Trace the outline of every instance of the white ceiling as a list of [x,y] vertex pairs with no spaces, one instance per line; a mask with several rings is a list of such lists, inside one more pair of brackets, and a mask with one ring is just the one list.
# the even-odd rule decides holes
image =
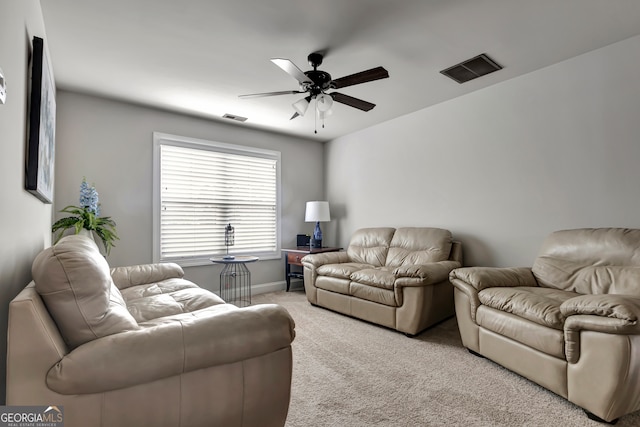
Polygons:
[[[220,120],[225,113],[248,117],[244,125],[325,141],[515,77],[586,52],[640,34],[640,2],[634,0],[230,0],[41,0],[48,42],[58,87]],[[274,57],[288,58],[304,71],[310,70],[306,55],[319,49],[328,52],[320,69],[329,72],[333,79],[382,65],[389,71],[390,78],[340,89],[340,92],[377,104],[369,113],[336,103],[325,127],[314,134],[314,114],[289,120],[294,111],[290,105],[303,95],[286,95],[264,98],[238,99],[241,94],[299,89],[296,81],[269,60]],[[438,71],[484,52],[505,68],[461,85],[442,75]]]

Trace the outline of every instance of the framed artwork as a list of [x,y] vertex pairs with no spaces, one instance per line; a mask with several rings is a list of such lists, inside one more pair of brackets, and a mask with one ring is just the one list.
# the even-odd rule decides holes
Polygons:
[[53,197],[54,163],[55,157],[55,117],[56,113],[55,90],[53,78],[45,52],[43,38],[34,37],[31,70],[31,89],[29,102],[30,106],[29,111],[26,168],[26,189],[45,203],[52,203]]

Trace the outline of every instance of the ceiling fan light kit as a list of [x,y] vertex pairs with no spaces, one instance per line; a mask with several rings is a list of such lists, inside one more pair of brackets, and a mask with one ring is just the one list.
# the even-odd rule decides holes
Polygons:
[[331,96],[325,94],[321,94],[316,97],[316,104],[317,110],[324,113],[330,110],[333,105],[333,100]]
[[307,99],[308,98],[303,98],[299,100],[292,104],[292,106],[299,116],[304,116],[308,108],[310,103]]
[[295,112],[291,118],[292,119],[305,114],[312,99],[315,99],[316,118],[320,118],[324,122],[325,117],[331,114],[334,101],[366,112],[374,108],[375,104],[337,92],[326,92],[328,91],[364,83],[389,77],[387,70],[382,67],[378,67],[339,78],[334,80],[329,73],[317,69],[323,62],[323,54],[316,52],[308,55],[308,62],[314,69],[304,72],[288,59],[278,58],[270,59],[273,63],[297,80],[301,90],[283,91],[240,95],[240,98],[250,98],[294,94],[309,94],[305,97],[291,104]]

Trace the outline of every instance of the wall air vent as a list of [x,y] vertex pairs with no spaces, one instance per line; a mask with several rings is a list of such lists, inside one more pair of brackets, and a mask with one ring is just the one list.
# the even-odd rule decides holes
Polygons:
[[481,54],[477,56],[441,71],[439,72],[459,83],[463,83],[504,68],[491,59],[485,54]]
[[223,118],[232,120],[240,122],[244,122],[248,119],[245,117],[229,114],[227,113],[222,116]]

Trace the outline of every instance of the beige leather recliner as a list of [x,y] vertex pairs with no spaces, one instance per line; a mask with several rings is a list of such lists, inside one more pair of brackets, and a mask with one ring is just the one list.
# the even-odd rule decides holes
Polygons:
[[615,422],[619,417],[640,410],[640,229],[600,228],[556,231],[547,237],[532,267],[508,268],[469,267],[453,270],[450,277],[455,289],[456,314],[463,344],[469,350],[490,359],[563,397],[584,409],[589,417],[600,421]]
[[64,426],[69,427],[121,427],[252,426],[284,426],[289,406],[292,366],[291,342],[294,338],[294,322],[283,307],[267,304],[239,309],[183,278],[183,270],[176,264],[153,264],[111,269],[93,241],[86,236],[72,235],[38,254],[32,268],[34,280],[9,305],[7,368],[7,405],[55,405],[64,407]]
[[394,329],[409,335],[416,335],[428,327],[454,315],[453,288],[449,280],[450,271],[462,265],[462,250],[460,242],[454,242],[450,231],[438,228],[422,227],[410,227],[400,228],[380,227],[376,228],[363,228],[352,234],[347,251],[307,255],[302,258],[305,292],[310,303]]

